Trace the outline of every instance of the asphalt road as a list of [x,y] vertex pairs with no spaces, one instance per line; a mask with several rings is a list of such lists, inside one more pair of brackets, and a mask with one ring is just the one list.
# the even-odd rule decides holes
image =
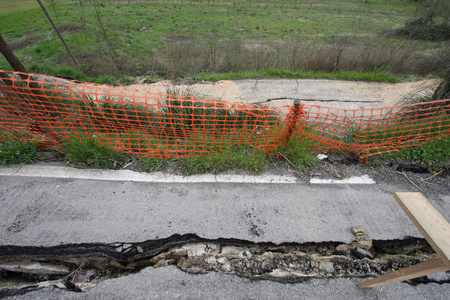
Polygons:
[[[50,246],[68,243],[93,243],[138,242],[169,237],[175,234],[194,234],[207,239],[229,238],[257,242],[271,242],[275,243],[292,242],[297,243],[331,241],[349,243],[352,239],[351,227],[363,226],[372,239],[382,240],[401,239],[409,236],[422,237],[392,197],[392,191],[400,191],[392,187],[376,184],[369,185],[277,183],[187,183],[177,182],[167,183],[97,180],[69,179],[16,176],[0,176],[0,199],[2,208],[0,212],[0,236],[3,245],[38,246]],[[430,200],[446,218],[450,215],[450,199],[448,195],[439,195]]]
[[442,285],[433,283],[424,285],[414,286],[404,283],[398,283],[383,287],[368,289],[359,289],[356,285],[364,279],[350,280],[345,278],[337,279],[311,279],[302,283],[288,284],[269,281],[253,281],[231,275],[212,273],[197,275],[188,274],[172,266],[156,269],[151,267],[143,270],[139,273],[115,279],[111,279],[103,282],[93,289],[85,293],[77,293],[50,288],[34,292],[21,296],[11,297],[11,299],[58,299],[62,300],[95,299],[223,299],[231,300],[236,299],[256,300],[271,299],[329,299],[338,300],[361,299],[409,299],[420,300],[424,299],[447,300],[450,289],[446,283]]
[[[271,183],[271,174],[266,175],[265,180],[253,183],[224,182],[217,176],[217,182],[193,183],[179,181],[163,182],[130,181],[126,178],[105,179],[110,171],[101,171],[105,176],[100,181],[92,178],[96,171],[84,170],[87,179],[18,176],[24,170],[1,167],[2,173],[14,171],[8,175],[0,175],[0,245],[34,246],[52,246],[61,244],[135,242],[166,238],[176,234],[195,234],[202,238],[212,239],[227,238],[256,242],[295,243],[330,241],[349,243],[352,239],[351,227],[363,226],[371,238],[377,240],[402,239],[408,237],[422,237],[391,196],[394,191],[408,191],[403,187],[380,184],[312,184],[290,180],[288,176],[285,183]],[[360,290],[356,287],[360,279],[313,279],[302,283],[286,284],[269,281],[252,281],[230,275],[211,273],[204,275],[187,274],[174,267],[156,269],[149,267],[139,273],[105,281],[86,293],[80,294],[49,288],[17,297],[17,299],[181,299],[359,299],[447,299],[450,290],[448,284],[426,284],[415,286],[404,283],[395,284],[384,288]],[[429,200],[446,218],[450,220],[450,195],[430,195]],[[45,174],[46,170],[43,165],[41,171]]]

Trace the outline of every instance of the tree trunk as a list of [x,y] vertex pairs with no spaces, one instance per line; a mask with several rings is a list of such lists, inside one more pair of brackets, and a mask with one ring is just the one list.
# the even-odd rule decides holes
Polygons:
[[443,80],[436,89],[432,97],[432,100],[437,100],[450,99],[450,69],[449,69],[444,79]]
[[27,72],[25,68],[10,49],[7,44],[6,42],[0,34],[0,51],[4,56],[11,66],[15,71],[23,72]]
[[423,14],[420,18],[421,23],[425,25],[429,24],[432,20],[433,17],[435,13],[435,9],[434,8],[436,5],[440,0],[434,0],[432,4],[429,7]]

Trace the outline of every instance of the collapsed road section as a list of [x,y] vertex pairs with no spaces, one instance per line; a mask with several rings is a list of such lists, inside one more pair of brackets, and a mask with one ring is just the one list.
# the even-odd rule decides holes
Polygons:
[[[87,244],[57,246],[53,247],[32,247],[0,246],[0,297],[16,295],[51,286],[76,292],[83,292],[93,288],[102,281],[135,273],[147,267],[157,268],[174,265],[186,272],[196,274],[204,274],[208,272],[217,272],[231,274],[256,280],[268,280],[289,283],[301,282],[313,278],[359,277],[376,276],[433,258],[435,254],[425,240],[413,238],[403,240],[377,241],[370,240],[363,228],[351,228],[355,239],[349,244],[333,242],[295,244],[274,244],[222,239],[216,240],[207,240],[191,234],[171,236],[170,238],[137,243]],[[450,274],[437,279],[421,278],[408,282],[412,284],[425,284],[429,282],[450,283]]]
[[[393,192],[410,190],[410,185],[399,184],[394,180],[374,176],[375,184],[311,184],[301,178],[293,183],[225,183],[143,182],[114,179],[109,180],[28,176],[0,176],[0,271],[0,288],[2,297],[26,293],[25,298],[37,298],[49,292],[48,298],[59,298],[51,293],[63,293],[70,298],[85,297],[96,294],[105,299],[112,289],[116,300],[130,297],[139,291],[156,293],[154,298],[177,298],[182,288],[190,295],[189,299],[205,298],[203,286],[210,284],[224,293],[220,299],[229,299],[229,288],[223,282],[237,288],[238,292],[262,293],[260,287],[295,293],[298,286],[314,293],[314,284],[325,284],[333,289],[354,288],[355,298],[360,300],[362,293],[356,286],[366,276],[376,276],[433,258],[435,254],[392,197]],[[411,281],[414,284],[431,280],[433,284],[401,285],[400,292],[417,290],[424,295],[439,285],[439,295],[446,294],[448,278],[448,273],[443,273],[436,277]],[[450,206],[446,185],[429,197],[430,202],[448,219]],[[174,287],[172,297],[164,297],[168,289]],[[211,288],[206,291],[214,296],[217,292]],[[147,295],[140,295],[140,299],[148,299]],[[65,290],[84,292],[77,294]],[[47,286],[59,288],[40,289]]]

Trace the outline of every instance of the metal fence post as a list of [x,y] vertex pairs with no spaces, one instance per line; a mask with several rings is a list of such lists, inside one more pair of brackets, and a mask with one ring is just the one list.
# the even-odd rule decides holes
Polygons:
[[288,126],[287,133],[284,139],[284,143],[283,146],[286,146],[288,143],[291,137],[293,131],[298,119],[298,117],[301,111],[300,104],[300,99],[295,99],[294,101],[294,105],[293,107],[291,116],[289,121],[288,122]]

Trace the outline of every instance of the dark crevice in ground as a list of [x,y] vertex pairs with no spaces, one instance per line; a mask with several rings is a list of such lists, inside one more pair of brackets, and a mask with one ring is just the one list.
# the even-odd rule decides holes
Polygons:
[[[335,242],[309,243],[298,244],[290,243],[276,245],[272,243],[256,243],[248,241],[231,239],[204,239],[192,234],[175,235],[168,238],[137,243],[87,244],[76,244],[45,247],[0,246],[0,297],[19,294],[49,286],[80,292],[88,290],[103,280],[119,277],[138,272],[142,269],[151,266],[155,268],[173,265],[188,273],[199,274],[210,272],[217,272],[236,275],[254,280],[270,280],[287,283],[301,282],[313,278],[360,277],[376,276],[425,261],[436,257],[432,249],[424,239],[410,238],[401,240],[383,241],[370,240],[363,228],[352,228],[355,237],[352,243],[346,244]],[[447,272],[443,278],[422,278],[408,282],[412,284],[422,284],[430,282],[450,283],[450,276]]]
[[[303,102],[323,102],[328,103],[333,102],[352,103],[358,102],[358,101],[353,99],[353,100],[333,99],[303,99],[288,97],[279,97],[275,98],[270,98],[264,101],[260,101],[251,104],[255,104],[269,102],[280,100],[299,100]],[[365,100],[364,103],[380,103],[380,101],[378,100]]]

